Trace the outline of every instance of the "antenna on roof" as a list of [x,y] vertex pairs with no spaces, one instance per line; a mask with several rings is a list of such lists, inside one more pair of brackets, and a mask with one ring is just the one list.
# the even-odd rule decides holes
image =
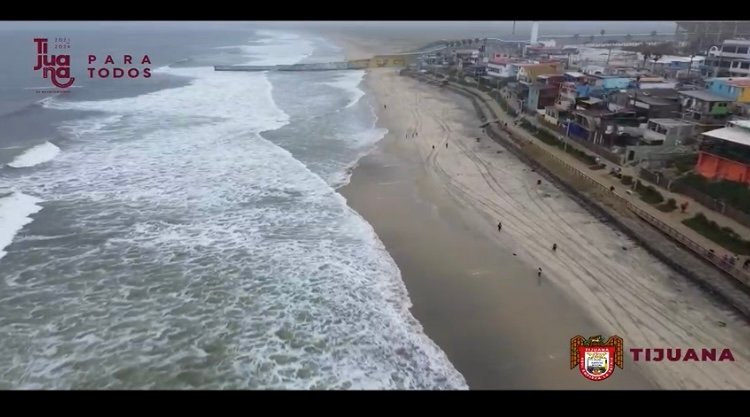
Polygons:
[[513,24],[512,33],[514,36],[515,32],[516,21],[513,21]]

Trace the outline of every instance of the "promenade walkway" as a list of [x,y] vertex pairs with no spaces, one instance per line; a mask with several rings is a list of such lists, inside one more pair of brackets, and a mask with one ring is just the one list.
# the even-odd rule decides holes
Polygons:
[[[508,122],[507,129],[516,142],[523,148],[525,143],[532,145],[524,153],[535,153],[534,148],[543,153],[533,157],[544,166],[548,163],[561,164],[581,179],[576,186],[579,190],[593,196],[605,206],[619,213],[621,219],[640,231],[642,240],[657,242],[651,232],[637,224],[650,225],[716,267],[715,271],[722,270],[737,279],[736,285],[744,286],[745,290],[741,291],[707,270],[707,264],[703,264],[697,259],[681,258],[681,261],[673,258],[685,273],[690,273],[729,299],[732,304],[740,310],[748,314],[747,289],[750,284],[750,274],[743,270],[723,263],[715,256],[708,256],[708,250],[717,246],[650,204],[644,202],[636,195],[627,194],[627,188],[616,178],[608,175],[598,178],[600,171],[591,170],[589,166],[559,148],[546,144],[521,127],[514,125],[514,118],[505,113],[493,98],[478,89],[460,84],[451,83],[451,88],[465,91],[481,99],[482,105],[487,107],[490,112],[489,119],[497,118],[501,126]],[[662,256],[680,257],[671,244],[661,248]],[[615,192],[608,191],[611,186],[615,186]],[[495,126],[490,126],[489,130],[495,130]],[[718,255],[725,253],[718,251]]]
[[[622,184],[619,179],[609,174],[609,167],[621,167],[623,175],[629,175],[647,185],[651,185],[661,193],[665,200],[672,198],[677,202],[678,206],[684,202],[688,202],[688,208],[684,213],[678,209],[671,212],[664,212],[641,200],[637,193],[629,194],[622,194],[627,200],[691,239],[708,250],[713,250],[720,257],[726,254],[733,256],[737,255],[686,226],[681,222],[701,212],[710,220],[714,221],[721,227],[728,227],[744,238],[750,239],[750,229],[734,220],[704,206],[687,196],[669,191],[639,177],[637,170],[629,166],[618,166],[609,161],[602,159],[603,163],[608,164],[608,168],[603,170],[588,170],[588,174],[599,182],[608,186],[615,186],[615,190],[625,190],[631,187]],[[568,146],[592,154],[596,154],[573,140],[568,138],[541,122],[535,117],[524,114],[523,118],[537,127],[557,136],[560,140],[565,141]],[[540,141],[520,126],[511,126],[512,131],[535,140],[546,149],[555,155],[576,161],[575,167],[587,169],[586,165],[556,147],[548,145]],[[489,95],[476,89],[479,94],[492,101],[491,105],[498,113],[506,116],[506,121],[511,119]],[[517,101],[512,98],[506,102],[521,114]],[[738,267],[742,264],[749,256],[739,256]]]

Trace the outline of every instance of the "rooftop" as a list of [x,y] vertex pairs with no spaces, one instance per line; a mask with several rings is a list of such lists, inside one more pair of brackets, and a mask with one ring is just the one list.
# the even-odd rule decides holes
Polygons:
[[706,90],[694,90],[690,91],[680,91],[679,94],[690,97],[695,98],[702,101],[715,102],[729,102],[733,100],[731,100],[711,93]]
[[666,81],[664,77],[642,77],[638,80],[639,82],[640,83],[661,83]]
[[590,98],[582,100],[579,101],[582,103],[588,104],[590,105],[594,105],[599,103],[603,101],[602,99],[594,98],[595,97],[590,97]]
[[580,114],[584,116],[596,117],[600,117],[606,115],[610,115],[614,114],[613,112],[607,109],[582,109],[578,110],[575,110],[575,113]]
[[679,119],[667,118],[653,118],[648,121],[653,122],[662,126],[666,128],[682,126],[693,126],[693,124]]
[[[663,63],[681,62],[686,63],[692,62],[691,61],[695,63],[699,63],[705,59],[705,57],[696,55],[692,58],[689,56],[681,56],[665,55],[655,62],[662,64]],[[653,62],[653,60],[650,61]]]
[[566,72],[563,74],[573,78],[582,78],[586,76],[586,75],[580,72],[574,71],[568,71],[570,72]]
[[665,82],[661,83],[650,83],[642,84],[638,87],[642,90],[645,90],[650,91],[655,89],[660,90],[673,89],[677,86],[677,82]]
[[728,79],[728,83],[733,86],[738,87],[750,87],[750,77],[739,77],[735,78]]
[[750,120],[746,120],[742,119],[740,120],[735,120],[728,122],[731,124],[739,127],[743,129],[750,129]]
[[729,45],[750,45],[750,40],[744,39],[728,39],[723,41],[724,44]]
[[629,77],[621,75],[610,75],[598,74],[594,74],[589,76],[601,79],[616,79],[629,78]]
[[512,62],[511,59],[507,58],[494,58],[489,61],[489,64],[503,65],[508,63]]
[[642,95],[638,95],[637,100],[643,103],[647,104],[651,106],[662,106],[674,104],[674,101],[671,101],[665,98],[657,97],[651,97]]
[[[638,93],[638,96],[653,97],[661,97],[665,98],[670,97],[675,99],[679,98],[679,94],[677,90],[673,88],[653,88],[646,91],[642,91]],[[632,91],[631,94],[635,94]]]
[[737,87],[750,87],[750,77],[717,77],[711,78],[706,81],[723,81],[730,85]]
[[742,145],[750,146],[750,132],[738,127],[725,127],[719,129],[708,131],[703,133],[704,136],[715,138]]

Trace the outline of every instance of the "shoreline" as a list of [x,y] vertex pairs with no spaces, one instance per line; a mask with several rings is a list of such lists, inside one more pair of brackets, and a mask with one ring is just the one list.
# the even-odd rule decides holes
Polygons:
[[[569,338],[575,335],[617,334],[623,337],[627,346],[694,346],[729,345],[737,356],[747,356],[748,329],[681,279],[676,281],[673,272],[660,265],[637,271],[605,259],[624,255],[597,248],[595,253],[570,254],[563,259],[546,259],[549,249],[539,245],[538,236],[564,231],[551,223],[549,232],[530,223],[521,225],[532,229],[518,230],[514,223],[500,236],[492,230],[493,212],[516,218],[513,222],[528,223],[520,210],[573,210],[575,205],[515,200],[515,193],[524,192],[533,200],[533,188],[520,184],[490,183],[497,166],[493,160],[494,148],[504,159],[502,147],[484,143],[468,146],[457,139],[483,136],[475,127],[479,122],[467,99],[433,87],[423,88],[394,75],[392,70],[369,70],[364,80],[370,94],[385,102],[414,101],[401,90],[412,89],[417,101],[403,108],[404,117],[388,117],[396,113],[378,108],[379,126],[389,128],[389,134],[355,166],[349,185],[339,189],[351,206],[371,224],[398,265],[413,304],[412,311],[427,333],[444,351],[472,388],[616,388],[620,386],[643,388],[747,388],[748,379],[734,371],[731,377],[721,378],[723,364],[668,364],[662,367],[628,363],[609,380],[593,385],[563,363]],[[571,231],[559,236],[572,239],[567,245],[600,245],[611,246],[614,236],[633,248],[626,256],[635,264],[655,264],[637,244],[586,214],[573,213],[582,226],[563,225]],[[428,118],[450,131],[447,141],[461,148],[462,156],[447,151],[433,152],[422,139],[407,139],[397,134],[399,119],[413,117],[415,107],[423,111],[422,120]],[[593,304],[589,298],[602,291],[605,297],[620,293],[627,298],[615,303],[615,310]],[[523,285],[535,280],[534,267],[543,261],[546,281],[533,290]],[[531,372],[531,366],[512,365],[546,354],[551,357],[534,365],[541,368]],[[542,199],[571,199],[558,189],[546,189]],[[502,175],[539,177],[517,163],[515,169]],[[535,305],[521,320],[517,318],[523,299]],[[711,329],[713,314],[722,318],[730,329]],[[476,333],[455,327],[471,326],[471,318],[487,327]],[[603,256],[603,265],[582,261],[580,257]],[[363,47],[337,38],[349,50]],[[493,205],[495,198],[505,199],[505,207]],[[565,317],[563,321],[539,319],[544,316]],[[603,273],[611,279],[600,282],[596,275]],[[501,277],[499,283],[486,278],[492,274]],[[543,361],[557,369],[541,370]],[[659,288],[638,289],[647,282]],[[545,344],[550,352],[534,352]],[[450,269],[450,276],[441,276],[441,269]],[[593,276],[583,279],[575,275],[582,273]],[[518,256],[505,257],[511,251],[518,252]],[[682,319],[679,308],[688,309]],[[446,102],[447,107],[439,108],[439,101]],[[581,234],[577,229],[591,229]]]
[[[595,385],[580,376],[577,370],[566,369],[569,338],[579,333],[601,334],[601,328],[584,316],[584,312],[550,285],[545,276],[539,281],[532,266],[510,253],[497,253],[491,239],[476,227],[475,218],[463,215],[465,209],[445,196],[441,188],[417,162],[419,157],[409,145],[403,146],[393,128],[394,123],[387,110],[379,115],[379,123],[390,131],[369,154],[359,160],[348,184],[338,190],[347,200],[348,204],[370,223],[398,266],[412,304],[411,312],[423,327],[425,332],[445,353],[467,382],[470,389],[629,389],[652,388],[651,384],[636,374],[632,369],[618,370],[621,376]],[[551,318],[562,314],[566,322],[555,322],[553,331],[548,325]],[[373,73],[368,73],[365,81],[372,94]],[[523,299],[533,299],[537,304],[530,310]],[[526,317],[522,323],[516,320],[519,313]]]

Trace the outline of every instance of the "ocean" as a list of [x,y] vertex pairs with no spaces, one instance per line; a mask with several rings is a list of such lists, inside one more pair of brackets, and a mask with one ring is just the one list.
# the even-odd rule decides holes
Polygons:
[[[371,227],[335,189],[347,183],[353,167],[387,132],[378,125],[369,95],[362,89],[363,71],[300,73],[214,72],[213,64],[285,64],[343,59],[343,50],[323,37],[278,30],[257,30],[250,25],[224,25],[205,22],[163,27],[84,23],[51,31],[5,28],[6,53],[19,58],[0,72],[0,241],[0,388],[424,389],[466,389],[466,382],[409,312],[410,302],[398,268]],[[35,61],[33,36],[58,36],[61,31],[71,39],[74,65],[86,66],[77,52],[150,54],[154,76],[148,79],[91,81],[81,76],[69,94],[45,95],[33,91],[48,82],[31,70]]]

